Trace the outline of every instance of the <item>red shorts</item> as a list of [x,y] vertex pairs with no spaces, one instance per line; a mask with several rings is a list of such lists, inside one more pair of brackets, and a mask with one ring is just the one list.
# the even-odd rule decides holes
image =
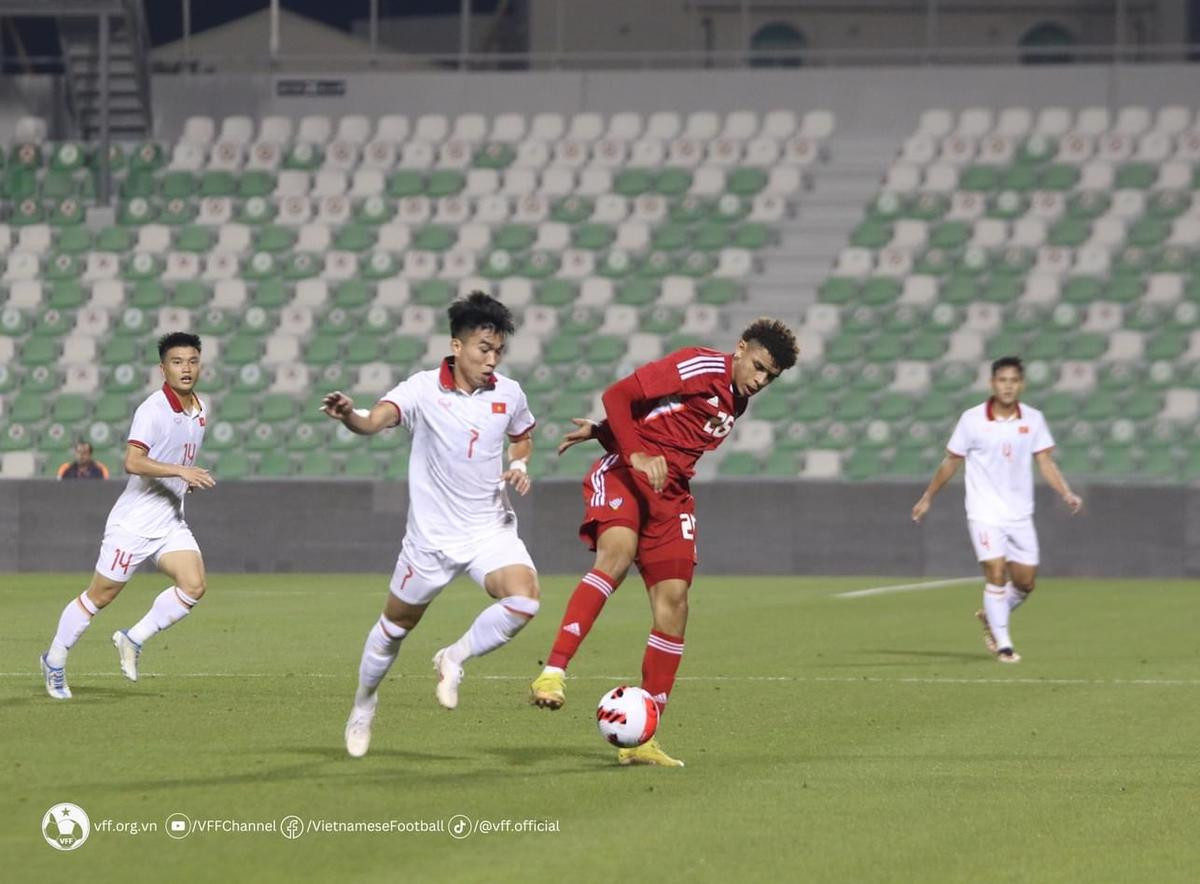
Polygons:
[[594,551],[598,537],[606,528],[621,526],[634,530],[638,536],[638,552],[635,560],[647,588],[665,579],[684,579],[690,584],[697,561],[695,502],[686,485],[672,482],[656,495],[644,477],[622,463],[617,455],[606,455],[593,464],[583,482],[582,490],[586,515],[579,531],[580,538]]

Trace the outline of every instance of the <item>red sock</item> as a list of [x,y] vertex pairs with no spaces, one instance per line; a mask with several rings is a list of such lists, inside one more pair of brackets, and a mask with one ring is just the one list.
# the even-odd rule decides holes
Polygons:
[[684,650],[684,640],[682,636],[672,636],[652,629],[648,639],[642,667],[642,686],[657,702],[661,714],[665,709]]
[[583,577],[570,598],[552,649],[547,661],[547,665],[565,669],[592,627],[608,598],[619,585],[601,571],[593,569]]

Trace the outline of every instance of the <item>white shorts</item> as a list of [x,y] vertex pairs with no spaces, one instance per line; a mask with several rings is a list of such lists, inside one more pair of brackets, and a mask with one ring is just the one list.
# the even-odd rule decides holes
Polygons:
[[973,520],[968,520],[969,531],[978,561],[1002,558],[1007,561],[1036,567],[1039,563],[1039,547],[1037,535],[1032,518],[1023,521],[1002,526],[991,525]]
[[457,553],[416,548],[405,537],[390,584],[390,591],[406,604],[427,605],[454,579],[465,572],[482,587],[487,574],[509,565],[523,565],[536,572],[533,562],[523,542],[514,530],[502,530],[484,539],[467,552]]
[[124,583],[129,580],[142,562],[152,556],[156,565],[161,556],[171,552],[187,550],[201,551],[189,528],[185,525],[179,525],[162,538],[147,538],[116,527],[106,528],[95,569],[101,575],[115,582]]

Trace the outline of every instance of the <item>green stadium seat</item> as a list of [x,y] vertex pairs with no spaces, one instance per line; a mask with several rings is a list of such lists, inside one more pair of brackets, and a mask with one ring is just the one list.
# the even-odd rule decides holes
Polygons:
[[607,364],[616,362],[624,355],[626,348],[626,340],[620,337],[609,335],[600,335],[591,339],[588,343],[586,357],[591,364]]
[[393,365],[404,366],[414,362],[425,353],[425,342],[415,338],[404,336],[397,336],[389,342],[384,360]]
[[[591,218],[594,211],[594,200],[576,195],[571,195],[558,200],[552,205],[550,216],[552,220],[572,225],[579,225]],[[504,246],[509,249],[514,246]],[[589,246],[579,246],[585,248]]]
[[1074,188],[1078,182],[1080,175],[1078,167],[1066,164],[1052,164],[1045,167],[1042,171],[1039,178],[1039,184],[1042,189],[1053,191],[1068,191]]
[[1158,168],[1150,163],[1132,162],[1120,166],[1117,170],[1114,186],[1118,189],[1133,189],[1146,190],[1153,186],[1158,176]]
[[41,420],[46,416],[45,401],[43,397],[26,392],[21,392],[10,400],[6,416],[10,422],[20,424],[31,424]]
[[424,179],[420,172],[410,170],[397,170],[388,176],[386,187],[387,193],[390,197],[401,198],[419,195],[424,192]]
[[819,297],[822,302],[842,305],[854,302],[858,297],[861,285],[860,281],[852,278],[838,277],[828,277],[822,282],[819,292]]
[[762,469],[763,474],[771,476],[788,477],[793,477],[799,474],[798,459],[794,450],[782,450],[776,449],[768,455]]
[[685,225],[698,223],[707,219],[711,213],[709,205],[705,200],[693,195],[687,195],[672,200],[669,211],[669,217],[671,222]]
[[623,196],[634,197],[649,191],[653,183],[653,178],[647,170],[627,168],[618,172],[613,179],[613,192]]
[[311,365],[320,366],[329,365],[338,359],[341,351],[340,338],[328,335],[319,334],[310,341],[305,350],[304,361]]
[[[676,250],[686,248],[691,240],[689,228],[686,224],[667,223],[657,226],[653,233],[651,243],[653,248],[661,250]],[[724,227],[720,225],[710,225],[718,230],[720,240],[718,244],[710,247],[719,249],[724,243],[726,236]],[[707,247],[697,242],[697,247],[702,248]]]
[[465,185],[465,177],[461,172],[454,170],[436,170],[430,173],[425,186],[425,194],[432,198],[437,198],[456,195],[462,191]]
[[246,478],[252,473],[253,466],[249,456],[241,452],[228,450],[221,453],[213,468],[214,477],[221,481],[234,481]]
[[305,142],[300,142],[293,145],[286,153],[282,163],[282,167],[289,170],[310,171],[317,169],[323,162],[323,152],[317,145]]
[[659,286],[655,281],[643,279],[636,279],[623,282],[618,288],[616,299],[616,303],[638,307],[643,307],[653,303],[657,300],[659,292]]
[[762,467],[757,457],[749,452],[734,451],[729,453],[718,462],[718,475],[728,477],[740,477],[757,475],[762,471]]
[[285,443],[289,452],[304,452],[323,448],[328,437],[329,427],[331,423],[328,418],[318,414],[314,411],[302,412],[302,422],[297,424],[290,433],[285,434]]
[[293,464],[289,455],[285,452],[276,450],[264,452],[259,459],[255,469],[255,475],[264,478],[285,478],[293,473]]
[[34,336],[27,339],[20,348],[19,357],[19,363],[27,368],[51,365],[59,356],[59,342],[53,339]]
[[948,199],[941,194],[924,192],[919,194],[908,204],[907,217],[917,220],[934,221],[941,219],[946,213],[948,208]]
[[842,470],[842,475],[851,481],[861,481],[876,478],[885,472],[885,462],[879,451],[867,448],[857,448],[843,461]]
[[280,225],[272,224],[267,224],[256,229],[253,234],[253,247],[256,252],[278,253],[290,250],[295,244],[297,235],[294,229]]
[[0,431],[0,451],[18,451],[30,449],[36,446],[38,437],[35,428],[23,423],[11,422]]
[[567,306],[574,302],[578,295],[578,291],[574,284],[567,280],[555,279],[549,279],[544,281],[537,287],[536,296],[537,303],[547,306],[558,307]]
[[344,460],[343,471],[346,476],[367,479],[380,478],[384,473],[384,462],[367,452],[358,451],[349,453]]
[[752,196],[762,191],[768,181],[768,175],[764,170],[756,168],[736,168],[726,176],[726,190],[731,193],[743,196]]
[[815,391],[804,391],[796,401],[793,416],[795,420],[803,422],[814,422],[828,418],[832,410],[828,396],[821,392]]
[[281,435],[276,426],[270,423],[261,422],[254,425],[247,435],[243,444],[247,450],[259,453],[277,450],[282,442]]

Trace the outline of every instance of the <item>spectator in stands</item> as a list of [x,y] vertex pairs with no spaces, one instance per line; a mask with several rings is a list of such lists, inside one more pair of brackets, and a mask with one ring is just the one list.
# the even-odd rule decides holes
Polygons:
[[93,459],[93,450],[91,444],[85,441],[78,441],[75,445],[75,455],[74,460],[63,463],[58,470],[57,475],[59,479],[109,479],[109,470],[104,464]]

